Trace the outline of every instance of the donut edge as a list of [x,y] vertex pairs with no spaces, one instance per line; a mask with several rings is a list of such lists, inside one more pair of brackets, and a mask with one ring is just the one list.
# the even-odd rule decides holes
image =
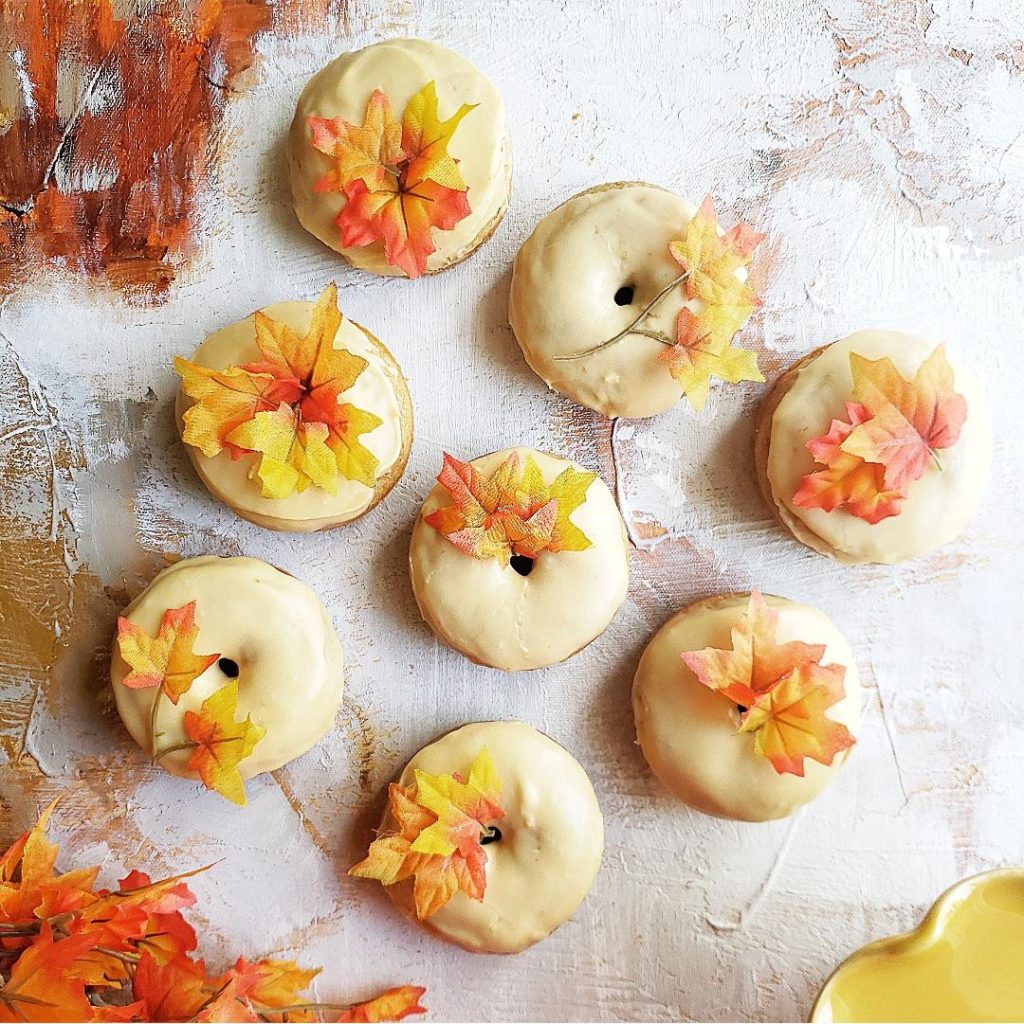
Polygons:
[[763,397],[755,413],[753,448],[756,480],[761,494],[774,520],[795,540],[804,546],[843,564],[867,564],[864,560],[853,557],[830,546],[807,526],[788,513],[775,497],[768,474],[768,465],[770,453],[774,415],[778,407],[795,384],[801,372],[808,367],[832,345],[830,343],[816,348],[793,363],[776,378]]

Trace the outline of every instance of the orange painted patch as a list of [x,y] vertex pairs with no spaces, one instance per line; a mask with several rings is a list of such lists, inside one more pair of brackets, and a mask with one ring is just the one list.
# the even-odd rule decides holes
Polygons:
[[199,198],[216,162],[220,126],[228,91],[252,62],[255,38],[272,23],[271,0],[199,0],[187,6],[165,1],[143,6],[142,15],[117,16],[128,6],[109,0],[0,0],[0,68],[0,133],[6,119],[14,123],[0,137],[0,295],[14,288],[35,268],[61,264],[76,273],[106,277],[116,288],[158,302],[195,245]]

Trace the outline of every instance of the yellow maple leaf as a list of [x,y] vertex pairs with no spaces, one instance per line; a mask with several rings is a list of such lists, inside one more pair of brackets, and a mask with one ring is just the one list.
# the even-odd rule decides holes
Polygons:
[[189,770],[197,773],[207,789],[214,790],[239,805],[247,804],[243,780],[238,767],[241,761],[248,757],[267,730],[253,723],[248,715],[244,721],[235,721],[238,692],[238,681],[233,681],[215,692],[202,703],[199,713],[185,711],[184,728],[194,748],[188,763]]
[[219,653],[201,655],[193,653],[193,649],[199,630],[195,622],[196,601],[181,607],[166,610],[162,617],[157,636],[152,638],[141,626],[122,616],[117,621],[117,642],[120,655],[132,670],[120,683],[128,688],[142,688],[159,686],[174,705],[201,674],[220,657]]

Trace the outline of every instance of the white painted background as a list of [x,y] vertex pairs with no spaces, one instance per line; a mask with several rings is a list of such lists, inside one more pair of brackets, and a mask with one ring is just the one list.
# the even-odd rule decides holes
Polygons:
[[[41,435],[81,455],[80,468],[55,474],[54,532],[66,546],[69,573],[94,573],[106,587],[74,609],[84,622],[60,664],[61,692],[36,700],[25,746],[47,776],[105,791],[107,820],[76,822],[73,799],[61,816],[59,833],[78,864],[102,860],[108,880],[128,863],[162,873],[224,859],[195,883],[207,925],[208,958],[274,953],[325,966],[320,997],[349,998],[404,981],[427,984],[431,1019],[802,1019],[832,965],[863,942],[910,926],[947,884],[990,866],[1024,863],[1024,689],[1018,649],[1024,632],[1020,351],[1024,312],[1024,44],[1015,0],[906,2],[768,0],[692,2],[454,1],[355,5],[347,39],[338,23],[296,41],[264,39],[254,87],[230,99],[220,181],[205,202],[206,248],[159,308],[130,307],[116,294],[58,273],[38,277],[0,306],[0,356],[16,356],[40,404]],[[744,334],[772,374],[805,351],[860,327],[883,326],[931,335],[971,359],[993,397],[997,444],[993,479],[981,510],[957,543],[898,568],[843,568],[796,545],[769,520],[751,475],[751,415],[764,389],[754,384],[716,393],[701,417],[681,407],[654,420],[619,423],[612,450],[608,422],[548,393],[524,364],[504,317],[512,256],[542,214],[585,186],[612,179],[646,179],[698,200],[706,193],[768,235],[754,268],[766,305]],[[259,555],[309,581],[330,607],[350,660],[346,707],[334,732],[308,757],[250,784],[247,810],[148,768],[112,715],[99,680],[118,605],[152,578],[159,555],[209,552]],[[287,537],[242,523],[202,491],[173,432],[171,356],[190,352],[205,334],[274,300],[315,297],[330,278],[339,280],[343,310],[389,343],[410,378],[418,428],[409,471],[388,500],[364,521],[329,535]],[[458,269],[413,283],[353,273],[297,226],[288,204],[282,140],[302,83],[336,53],[395,34],[421,35],[465,52],[494,79],[506,98],[516,161],[511,211],[493,241]],[[851,762],[821,799],[791,820],[762,826],[721,822],[687,810],[660,790],[634,745],[628,688],[639,651],[660,621],[693,597],[755,586],[823,607],[852,641],[866,685],[864,730]],[[522,717],[564,743],[590,772],[607,820],[604,868],[580,913],[548,941],[515,958],[473,956],[445,946],[403,922],[379,888],[343,875],[368,842],[389,778],[438,731],[484,717]],[[466,458],[518,442],[563,452],[598,470],[615,489],[638,542],[630,599],[606,635],[566,665],[511,677],[476,667],[438,643],[417,618],[405,567],[410,526],[446,448]],[[28,471],[19,505],[48,529],[47,492]]]

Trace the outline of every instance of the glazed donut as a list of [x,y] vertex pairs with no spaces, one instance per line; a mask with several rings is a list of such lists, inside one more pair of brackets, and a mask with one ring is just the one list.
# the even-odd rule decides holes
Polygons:
[[[607,417],[649,417],[673,407],[685,395],[683,383],[665,366],[666,342],[675,340],[682,309],[698,312],[704,308],[700,299],[688,299],[684,283],[671,287],[682,271],[669,246],[685,235],[699,208],[661,187],[636,182],[618,182],[591,188],[569,199],[541,220],[515,257],[509,302],[509,321],[528,364],[552,389]],[[627,333],[611,345],[606,343],[625,330],[652,301],[652,309],[639,325],[644,333]],[[706,381],[700,393],[690,392],[691,404],[700,409],[707,391]],[[761,380],[751,352],[747,379]],[[745,257],[734,272],[740,282],[746,281]],[[744,236],[752,246],[762,237],[751,232]],[[750,291],[751,310],[758,302]]]
[[[397,906],[428,931],[473,952],[518,953],[548,936],[575,913],[590,889],[600,866],[604,842],[603,819],[592,785],[583,768],[563,747],[525,723],[517,721],[495,721],[464,725],[430,744],[414,756],[401,775],[399,787],[414,787],[417,770],[434,775],[458,773],[465,777],[482,748],[490,754],[500,787],[500,805],[505,815],[494,822],[498,838],[486,845],[486,884],[482,900],[475,900],[461,890],[433,914],[421,920],[416,917],[411,883],[388,885],[387,892]],[[380,833],[386,836],[396,828],[390,809],[385,814]]]
[[[414,527],[410,550],[412,588],[422,616],[439,638],[477,663],[509,671],[540,668],[563,661],[587,645],[606,629],[627,595],[629,559],[625,530],[613,497],[602,480],[569,460],[520,446],[477,458],[467,465],[445,455],[445,465]],[[484,489],[511,472],[519,475],[504,499],[490,500],[491,508],[474,507],[491,532],[480,529],[482,550],[470,554],[456,496],[468,479],[472,490]],[[531,472],[542,478],[542,487],[505,529],[501,517],[517,488],[522,499]],[[553,520],[560,502],[562,506],[552,535],[550,519],[540,541],[522,536],[549,512]],[[576,488],[575,496],[561,488],[567,482]],[[522,523],[540,508],[537,519]],[[566,533],[577,539],[566,543]]]
[[[300,96],[288,139],[288,153],[294,210],[302,226],[357,268],[377,274],[414,276],[438,272],[463,261],[494,233],[507,208],[511,176],[511,152],[506,135],[504,102],[492,83],[467,59],[430,41],[396,38],[341,55],[311,78]],[[416,162],[415,137],[404,123],[430,83],[436,90],[436,116],[442,123],[455,118],[446,152],[453,158],[427,174],[429,187],[440,193],[452,215],[446,219],[434,215],[423,244],[415,244],[414,225],[409,227],[407,245],[378,218],[358,218],[361,193],[404,187],[407,173],[423,173],[422,161]],[[358,163],[345,162],[336,140],[354,126],[379,125],[384,104],[395,134],[390,155],[382,141],[378,162],[368,163],[362,144]],[[402,220],[410,226],[417,208]]]
[[[329,317],[337,292],[332,284],[316,304],[298,301],[279,302],[209,335],[189,360],[174,361],[183,382],[177,398],[177,425],[195,470],[210,493],[244,519],[264,527],[281,531],[311,532],[342,526],[371,510],[390,492],[405,470],[413,437],[413,412],[407,384],[395,359],[383,344],[359,324],[342,317],[333,336],[333,350],[346,354],[346,371],[357,376],[334,403],[343,417],[354,409],[357,449],[365,461],[357,464],[346,441],[333,461],[338,467],[334,480],[324,484],[312,479],[281,496],[269,492],[261,473],[269,456],[230,443],[239,436],[230,413],[218,419],[226,389],[218,387],[218,380],[231,386],[231,380],[208,371],[240,373],[242,368],[264,369],[265,356],[258,344],[257,319],[269,335],[291,330],[298,338],[314,337],[319,311]],[[311,383],[284,393],[284,397],[299,413],[315,391]],[[262,403],[256,416],[275,416],[276,399]],[[334,319],[324,321],[326,331],[332,331]],[[250,374],[248,381],[261,379]]]
[[[332,728],[342,697],[344,678],[342,647],[326,611],[314,592],[294,577],[256,558],[204,556],[182,560],[163,570],[124,611],[111,662],[111,680],[118,711],[131,737],[165,769],[182,778],[196,778],[189,766],[185,718],[188,713],[199,714],[205,700],[232,683],[237,685],[236,721],[248,718],[263,735],[238,767],[243,779],[274,770],[307,752]],[[175,704],[155,684],[138,687],[124,680],[140,667],[124,659],[126,631],[162,640],[166,615],[184,610],[198,629],[190,650],[214,659],[191,683]],[[167,753],[160,757],[161,749],[183,747]]]
[[662,626],[645,648],[634,679],[633,702],[638,741],[649,766],[665,787],[692,807],[714,816],[759,822],[786,816],[821,793],[844,761],[860,722],[860,685],[850,646],[829,619],[817,609],[776,597],[764,597],[769,614],[777,614],[775,638],[780,644],[824,645],[819,664],[841,679],[832,696],[843,696],[825,710],[826,729],[839,731],[830,765],[808,757],[780,772],[770,758],[757,752],[756,735],[740,731],[743,712],[731,696],[704,685],[682,656],[710,648],[725,651],[738,648],[734,631],[750,613],[752,594],[729,594],[701,600],[680,610]]
[[[755,459],[761,490],[780,523],[802,544],[844,563],[893,563],[915,557],[954,539],[977,508],[986,485],[992,457],[991,413],[980,383],[972,373],[957,362],[947,361],[945,350],[924,339],[892,331],[864,330],[817,350],[797,362],[775,382],[759,409],[755,435]],[[828,510],[828,495],[818,497],[812,490],[846,467],[831,469],[808,449],[839,429],[838,441],[859,421],[872,419],[872,409],[854,409],[856,386],[851,366],[867,367],[871,363],[889,367],[897,389],[906,388],[919,372],[948,373],[945,404],[957,421],[965,415],[958,432],[937,441],[935,450],[920,446],[925,454],[917,475],[901,487],[887,483],[888,469],[859,466],[860,457],[851,460],[861,474],[872,474],[870,495],[881,495],[862,506],[841,504]],[[881,395],[871,383],[860,385],[860,394]]]

